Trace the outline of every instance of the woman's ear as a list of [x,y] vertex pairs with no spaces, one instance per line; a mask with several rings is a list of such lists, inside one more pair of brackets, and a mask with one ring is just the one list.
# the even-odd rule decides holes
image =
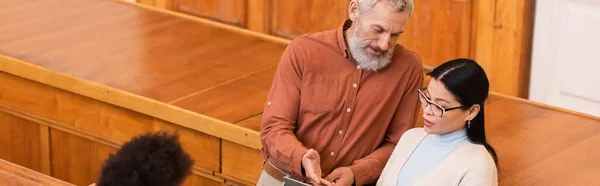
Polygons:
[[354,22],[358,19],[359,15],[359,6],[357,0],[352,0],[349,5],[348,10],[349,19]]
[[475,104],[469,108],[468,113],[467,120],[472,120],[476,117],[479,112],[481,108],[482,107],[478,104]]

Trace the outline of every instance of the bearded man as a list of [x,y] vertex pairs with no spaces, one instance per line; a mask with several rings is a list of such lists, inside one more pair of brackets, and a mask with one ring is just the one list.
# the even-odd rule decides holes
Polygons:
[[258,185],[281,185],[286,176],[315,185],[362,185],[375,183],[382,171],[396,144],[403,133],[414,126],[418,105],[418,89],[422,84],[423,79],[421,62],[418,55],[397,43],[413,10],[413,0],[352,0],[348,7],[349,18],[338,29],[303,35],[292,40],[282,55],[269,95],[265,103],[260,132],[263,147],[262,152],[265,159],[262,172]]

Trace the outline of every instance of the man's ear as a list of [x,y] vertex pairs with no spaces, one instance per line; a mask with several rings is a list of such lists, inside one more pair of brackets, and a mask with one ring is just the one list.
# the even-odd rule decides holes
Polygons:
[[348,10],[349,19],[354,22],[355,21],[358,19],[359,15],[359,6],[357,0],[352,0],[349,5]]

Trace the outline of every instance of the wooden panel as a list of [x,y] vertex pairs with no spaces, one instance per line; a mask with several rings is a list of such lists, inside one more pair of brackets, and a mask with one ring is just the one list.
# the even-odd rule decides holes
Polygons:
[[[52,130],[52,144],[54,147],[52,156],[53,160],[53,176],[66,180],[77,185],[85,185],[96,182],[100,172],[102,165],[110,153],[115,153],[117,149],[100,143],[60,131]],[[193,141],[194,136],[190,136],[190,132],[186,130],[177,130],[180,134],[180,140],[186,151],[193,157],[197,164],[200,162],[207,162],[203,158],[216,153],[218,159],[219,151],[219,146],[218,142],[215,149],[205,149],[203,142]],[[184,185],[216,185],[224,183],[223,179],[201,172],[193,171],[195,172],[187,177]],[[209,156],[207,161],[212,161],[218,165],[219,161]],[[169,125],[157,122],[157,125],[164,128],[169,128]],[[205,155],[198,156],[201,150]],[[77,158],[73,158],[73,154],[77,154]],[[173,131],[168,129],[164,130]]]
[[270,27],[270,13],[271,9],[270,5],[272,0],[248,0],[247,13],[247,24],[246,28],[252,31],[262,33],[268,34]]
[[234,25],[245,26],[246,4],[246,0],[173,0],[172,5],[175,10],[181,12],[196,15],[201,17],[226,23]]
[[[499,1],[497,8],[497,20],[500,28],[495,36],[495,41],[498,41],[494,48],[494,69],[499,69],[494,76],[494,84],[490,85],[492,90],[503,94],[526,98],[528,94],[530,68],[531,60],[531,53],[533,26],[534,0],[524,0],[522,1]],[[509,60],[513,63],[503,64]],[[515,82],[514,84],[505,82]]]
[[161,122],[149,116],[145,115],[70,93],[36,83],[20,78],[3,73],[0,73],[0,79],[3,83],[0,87],[3,97],[0,101],[1,104],[19,111],[40,117],[53,122],[61,126],[66,126],[78,130],[83,131],[87,134],[97,136],[114,143],[121,144],[133,137],[137,135],[159,129],[181,131],[184,145],[193,152],[194,158],[198,159],[196,165],[206,170],[213,171],[219,171],[219,157],[218,150],[220,142],[218,138],[182,127],[171,123]]
[[424,64],[435,67],[449,60],[460,57],[469,57],[471,37],[471,1],[443,0],[421,0],[415,2],[415,11],[409,20],[405,28],[405,32],[400,38],[399,43],[408,48],[413,50],[419,54]]
[[50,157],[51,153],[50,148],[50,128],[46,125],[39,125],[40,129],[40,150],[41,168],[40,172],[49,175],[51,175],[51,161]]
[[137,0],[137,2],[145,5],[154,6],[155,4],[155,0]]
[[108,157],[110,153],[115,153],[117,149],[112,147],[95,142],[91,140],[53,129],[50,131],[52,151],[52,176],[65,181],[78,185],[88,185],[96,182],[100,175],[102,165]]
[[474,1],[474,19],[473,23],[474,37],[474,45],[471,49],[472,57],[479,62],[486,71],[490,80],[491,90],[502,94],[520,97],[527,97],[528,93],[532,35],[534,2],[531,0],[523,1]]
[[189,129],[170,123],[161,120],[155,119],[154,124],[155,131],[164,131],[177,132],[180,136],[180,141],[184,150],[194,159],[195,163],[196,169],[201,169],[205,172],[212,173],[213,171],[220,172],[220,139],[206,134]]
[[218,185],[225,186],[224,181],[225,180],[218,181],[214,179],[209,178],[196,174],[192,174],[188,176],[182,185],[183,186],[216,186]]
[[[0,112],[0,158],[28,168],[40,172],[43,170],[43,164],[42,159],[42,151],[40,129],[40,125],[34,122],[9,114],[4,112]],[[2,95],[3,91],[0,91],[0,95]]]
[[492,54],[491,50],[494,42],[494,37],[495,23],[495,14],[494,14],[496,6],[495,1],[473,1],[473,18],[472,22],[473,40],[473,47],[471,51],[471,56],[475,58],[478,62],[486,71],[486,73],[490,79],[494,72],[490,70],[493,60]]
[[4,160],[0,159],[0,185],[29,185],[34,186],[32,185],[57,186],[73,186],[73,185],[44,174],[26,168]]
[[286,38],[292,38],[306,33],[317,32],[338,28],[348,16],[347,10],[350,0],[344,0],[329,1],[319,0],[313,0],[291,1],[273,0],[273,7],[271,16],[272,24],[271,30],[272,34],[278,36]]
[[154,7],[162,9],[170,10],[172,9],[172,5],[173,1],[171,0],[155,0],[154,3]]
[[262,117],[262,113],[260,114],[247,119],[241,121],[237,123],[236,124],[245,128],[247,128],[255,131],[259,131],[260,129],[261,121]]
[[262,164],[264,160],[259,150],[253,149],[246,147],[224,140],[223,139],[222,147],[222,151],[223,157],[222,162],[223,172],[222,174],[230,177],[234,177],[250,183],[257,184],[262,168]]
[[230,177],[222,174],[219,174],[217,173],[218,176],[226,178],[225,181],[225,185],[232,186],[245,186],[256,185],[256,183],[248,182],[235,178]]
[[277,66],[272,66],[244,77],[238,79],[234,79],[226,83],[205,91],[199,92],[184,99],[173,103],[173,105],[205,115],[223,120],[230,123],[234,123],[256,115],[262,113],[264,104],[269,92]]
[[116,141],[121,143],[127,141],[133,136],[147,132],[152,131],[152,118],[132,111],[120,108],[88,98],[30,81],[4,73],[0,73],[0,78],[3,82],[0,86],[0,90],[3,94],[3,99],[0,100],[0,104],[4,106],[18,111],[24,113],[37,116],[61,125],[65,125]]

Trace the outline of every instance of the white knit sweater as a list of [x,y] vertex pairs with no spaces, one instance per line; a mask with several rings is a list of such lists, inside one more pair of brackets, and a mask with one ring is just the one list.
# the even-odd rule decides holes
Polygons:
[[[446,185],[451,186],[455,185],[476,186],[498,186],[497,170],[493,159],[483,145],[474,144],[470,142],[465,142],[455,150],[442,162],[436,167],[422,177],[416,180],[415,185]],[[414,128],[404,133],[396,146],[381,175],[376,185],[387,186],[393,186],[397,184],[397,178],[402,167],[412,153],[427,134],[423,128]]]

